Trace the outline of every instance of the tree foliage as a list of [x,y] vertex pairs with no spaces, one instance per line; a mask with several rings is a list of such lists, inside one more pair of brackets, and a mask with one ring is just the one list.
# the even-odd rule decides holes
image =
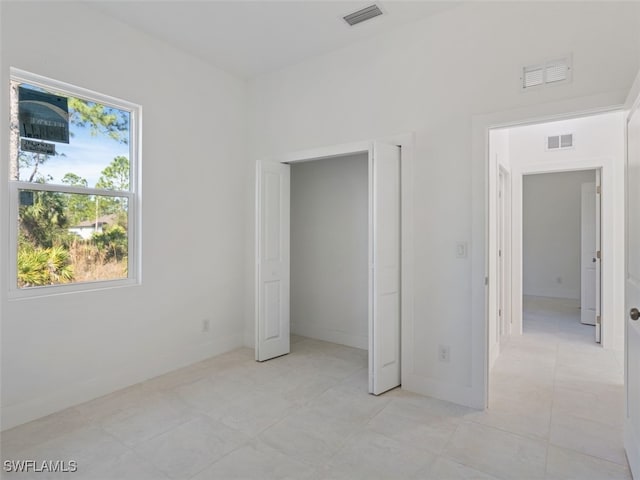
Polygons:
[[19,216],[21,240],[29,242],[34,246],[45,248],[50,248],[56,245],[64,244],[69,237],[67,228],[68,224],[67,211],[67,202],[64,194],[45,191],[33,191],[33,204],[20,206]]
[[[129,177],[130,169],[129,158],[122,156],[116,156],[109,165],[102,170],[100,177],[95,187],[106,190],[125,191],[129,189]],[[98,200],[100,204],[98,209],[101,215],[115,214],[120,215],[126,211],[126,203],[123,203],[123,199],[118,197],[100,197]]]
[[17,259],[18,275],[18,286],[23,287],[50,285],[62,283],[67,283],[73,280],[74,276],[74,271],[68,249],[61,246],[46,248],[34,247],[29,244],[23,244],[19,250]]
[[[18,259],[18,286],[24,287],[65,283],[84,277],[80,272],[84,268],[110,268],[118,273],[126,270],[128,249],[127,230],[127,201],[120,197],[101,196],[78,193],[66,193],[46,191],[32,191],[33,201],[19,207]],[[122,143],[128,143],[129,113],[84,100],[68,97],[71,126],[88,129],[92,135],[103,135]],[[41,174],[41,166],[51,160],[52,156],[19,151],[16,140],[11,150],[11,179],[33,183],[49,183],[53,178]],[[118,191],[129,189],[129,159],[123,155],[114,158],[108,166],[103,169],[95,187],[99,189]],[[96,222],[96,231],[88,241],[70,232],[69,228],[84,222]],[[67,172],[61,180],[62,184],[79,187],[88,187],[88,180],[73,172]],[[115,222],[98,230],[98,218],[112,214]],[[12,111],[17,111],[17,96],[12,96]],[[14,130],[18,127],[11,121],[12,137],[19,138]],[[95,275],[92,279],[106,278]]]
[[[69,222],[69,226],[75,226],[85,220],[90,219],[95,212],[95,201],[88,195],[76,194],[68,195],[67,204],[67,211]],[[66,173],[62,179],[62,183],[69,185],[75,186],[88,187],[88,181],[74,173]]]
[[118,261],[126,258],[128,253],[128,243],[126,230],[121,226],[116,224],[108,226],[100,233],[94,233],[92,239],[98,250],[104,253],[106,260],[114,260]]
[[128,143],[128,136],[124,133],[129,131],[129,114],[120,110],[109,108],[100,104],[72,97],[68,97],[68,102],[70,117],[70,121],[73,125],[84,128],[89,128],[92,135],[102,134],[122,143]]

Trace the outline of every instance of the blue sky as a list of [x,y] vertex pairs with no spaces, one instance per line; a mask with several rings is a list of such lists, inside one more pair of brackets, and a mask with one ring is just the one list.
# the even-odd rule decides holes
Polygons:
[[74,173],[86,179],[90,187],[94,187],[100,176],[100,172],[117,156],[123,155],[129,158],[129,145],[121,143],[104,135],[91,136],[89,129],[71,126],[72,135],[69,144],[56,143],[56,151],[67,155],[51,157],[39,170],[46,175],[50,175],[55,179],[47,183],[59,183],[66,173]]
[[[68,173],[73,173],[87,179],[89,187],[94,187],[100,176],[102,170],[117,156],[130,157],[129,145],[115,140],[104,134],[91,135],[91,129],[87,127],[80,127],[70,124],[70,133],[69,144],[55,143],[57,153],[66,155],[50,156],[48,160],[37,169],[41,175],[54,177],[46,182],[62,184],[61,179]],[[28,179],[31,172],[30,168],[19,173],[22,180]],[[29,88],[35,88],[28,85],[23,85]]]

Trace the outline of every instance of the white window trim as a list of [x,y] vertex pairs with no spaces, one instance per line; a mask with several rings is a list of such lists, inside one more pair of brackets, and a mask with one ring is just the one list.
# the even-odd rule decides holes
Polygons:
[[[142,279],[141,274],[141,183],[140,166],[141,160],[142,106],[114,97],[11,67],[9,80],[41,87],[45,89],[57,91],[129,112],[129,160],[130,166],[129,191],[106,190],[65,185],[51,184],[38,184],[8,179],[10,200],[8,204],[9,211],[9,246],[7,254],[9,269],[9,280],[8,299],[13,300],[55,295],[139,285]],[[128,277],[123,279],[101,280],[64,284],[18,288],[17,281],[18,219],[18,191],[24,189],[42,191],[53,191],[63,193],[93,194],[128,198],[128,223],[127,227],[128,247]]]

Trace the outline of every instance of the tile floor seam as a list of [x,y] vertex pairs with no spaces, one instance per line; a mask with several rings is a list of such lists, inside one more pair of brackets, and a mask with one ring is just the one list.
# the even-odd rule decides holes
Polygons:
[[503,427],[495,425],[484,423],[474,419],[467,420],[463,420],[462,423],[469,423],[480,426],[489,428],[505,433],[515,435],[521,438],[534,441],[548,443],[548,439],[538,436],[531,434],[526,434],[522,432],[517,432],[513,430],[508,429],[507,427]]
[[189,479],[184,480],[190,480],[198,476],[204,471],[234,452],[239,449],[244,447],[249,444],[250,444],[253,439],[249,438],[244,442],[239,445],[230,451],[224,454],[217,459],[213,460],[201,469],[197,471],[194,475],[190,476]]
[[604,461],[612,464],[629,468],[628,460],[626,458],[626,451],[625,453],[625,459],[624,463],[611,460],[607,458],[596,455],[586,452],[574,449],[565,445],[561,445],[554,443],[550,440],[549,445],[555,448],[560,448],[566,450],[601,461]]
[[[444,458],[449,461],[456,463],[463,466],[480,472],[490,476],[498,480],[514,480],[514,477],[504,477],[494,472],[490,472],[477,465],[470,465],[459,459],[453,457],[449,455],[444,450],[443,454],[439,455],[439,456]],[[442,479],[433,479],[436,480],[444,480]]]
[[[197,419],[194,415],[194,417],[181,422],[170,427],[166,429],[156,433],[147,438],[137,441],[128,447],[133,448],[145,442],[151,441],[151,440],[155,439],[160,436],[168,433],[186,424]],[[190,410],[189,411],[190,414],[198,415],[198,414]],[[109,433],[113,436],[112,433],[105,429]],[[122,443],[122,440],[119,441]]]

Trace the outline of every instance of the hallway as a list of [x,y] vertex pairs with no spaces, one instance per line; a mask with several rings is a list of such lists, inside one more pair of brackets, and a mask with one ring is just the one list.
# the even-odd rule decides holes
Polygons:
[[579,324],[579,303],[570,300],[539,297],[524,297],[524,333],[522,337],[514,337],[504,345],[491,374],[490,409],[476,421],[525,436],[548,440],[547,465],[547,478],[630,478],[622,442],[624,397],[623,380],[624,370],[622,353],[604,350],[594,342],[594,327]]

